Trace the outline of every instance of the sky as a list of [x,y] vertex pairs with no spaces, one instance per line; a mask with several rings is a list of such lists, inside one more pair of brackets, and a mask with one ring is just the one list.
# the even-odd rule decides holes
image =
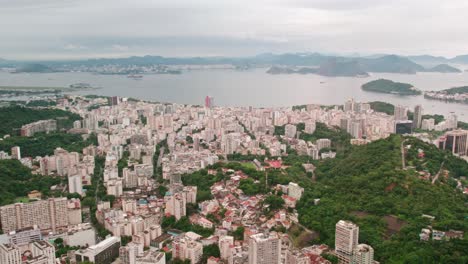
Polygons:
[[176,57],[207,56],[249,56],[269,52],[277,53],[296,52],[319,52],[328,54],[355,55],[386,54],[414,55],[427,54],[450,57],[468,53],[468,25],[465,18],[468,13],[468,1],[464,0],[252,0],[38,0],[0,0],[0,58],[27,60],[62,59],[79,59],[103,57],[119,57],[149,55],[156,55]]

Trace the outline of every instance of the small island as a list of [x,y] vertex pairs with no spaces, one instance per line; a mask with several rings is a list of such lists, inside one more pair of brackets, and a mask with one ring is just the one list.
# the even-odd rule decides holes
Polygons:
[[361,90],[373,92],[393,94],[402,95],[419,95],[423,93],[412,85],[405,83],[400,83],[385,79],[380,79],[376,80],[364,84],[361,86]]

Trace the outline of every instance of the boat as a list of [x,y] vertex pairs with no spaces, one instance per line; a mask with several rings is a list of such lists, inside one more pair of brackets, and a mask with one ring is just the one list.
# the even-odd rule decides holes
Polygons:
[[143,78],[143,75],[141,75],[131,74],[126,77],[129,78],[133,79],[138,80]]

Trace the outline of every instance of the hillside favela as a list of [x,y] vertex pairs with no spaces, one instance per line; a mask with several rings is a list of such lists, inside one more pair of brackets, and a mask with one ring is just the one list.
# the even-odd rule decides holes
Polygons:
[[468,6],[463,0],[439,1],[302,0],[218,1],[43,0],[0,1],[0,36],[0,241],[0,264],[407,264],[468,264],[468,54],[468,30],[464,25]]

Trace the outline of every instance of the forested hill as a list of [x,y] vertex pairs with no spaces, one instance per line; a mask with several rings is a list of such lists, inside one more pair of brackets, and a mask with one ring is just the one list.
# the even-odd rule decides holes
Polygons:
[[37,121],[41,120],[50,119],[60,119],[60,122],[58,122],[58,128],[63,127],[68,128],[72,127],[73,121],[81,119],[79,115],[70,112],[57,109],[36,109],[19,106],[12,106],[0,108],[0,137],[6,134],[10,134],[14,135],[21,127],[23,125]]
[[[441,177],[433,186],[429,180],[421,179],[415,169],[402,170],[401,153],[402,137],[395,135],[383,140],[379,140],[364,146],[355,147],[343,158],[326,160],[318,165],[316,172],[317,182],[307,187],[304,195],[297,207],[301,223],[311,229],[320,232],[320,241],[333,246],[334,240],[335,223],[341,219],[354,220],[360,227],[360,242],[370,244],[375,250],[376,259],[384,263],[468,263],[468,239],[461,240],[420,242],[419,237],[422,228],[432,225],[434,229],[446,231],[450,229],[468,231],[468,209],[465,205],[468,200],[462,193],[454,188],[454,179]],[[412,138],[406,140],[403,145],[413,145],[405,156],[408,164],[418,169],[433,172],[445,159],[444,168],[451,171],[450,176],[468,175],[468,164],[464,161],[423,142]],[[432,223],[421,215],[426,214],[436,217]],[[418,158],[418,149],[422,149],[426,154],[425,158]],[[315,198],[321,199],[319,205],[313,206]]]

